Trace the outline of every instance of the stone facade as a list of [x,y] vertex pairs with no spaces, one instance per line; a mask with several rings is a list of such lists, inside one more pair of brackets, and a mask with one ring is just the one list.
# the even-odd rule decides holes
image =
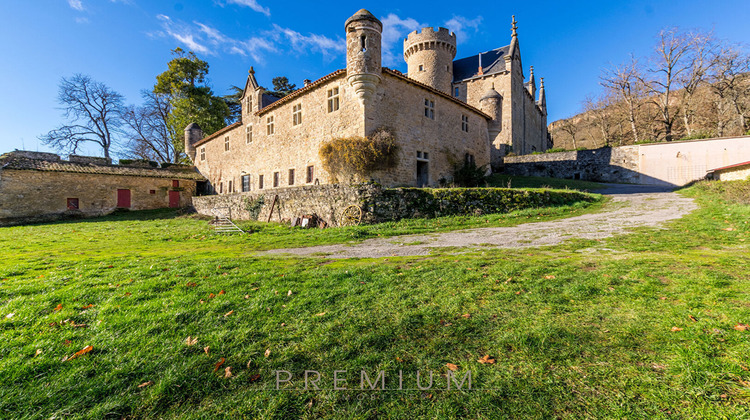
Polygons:
[[750,160],[750,136],[696,140],[688,141],[624,146],[591,150],[531,155],[505,158],[504,172],[514,175],[536,176],[651,185],[682,186],[694,181],[706,178],[708,173],[729,166],[733,166]]
[[[189,207],[196,190],[196,183],[204,179],[190,168],[150,169],[109,165],[103,162],[75,157],[69,161],[65,161],[55,154],[31,152],[11,152],[0,157],[0,225],[4,225],[46,221],[69,217],[100,216],[111,212],[120,207],[138,210],[174,207]],[[125,206],[126,197],[129,205]]]
[[[462,68],[463,79],[456,81],[454,73],[455,35],[443,28],[436,30],[429,28],[410,34],[405,43],[405,57],[409,66],[408,76],[381,66],[381,22],[366,10],[361,10],[346,21],[347,68],[332,73],[274,102],[269,101],[251,69],[243,92],[241,120],[205,138],[197,125],[191,124],[185,131],[185,149],[198,171],[208,179],[213,192],[223,194],[332,183],[335,179],[323,169],[319,153],[322,144],[334,138],[364,137],[383,127],[394,133],[400,149],[397,167],[370,174],[369,178],[387,186],[434,186],[451,179],[453,171],[467,160],[488,168],[516,144],[519,151],[544,150],[547,134],[536,126],[546,127],[546,110],[541,92],[540,102],[535,102],[524,86],[515,28],[512,37],[513,52],[503,62],[503,70],[487,70],[486,76],[475,77]],[[491,89],[494,80],[504,97],[481,100]],[[470,97],[453,94],[454,87],[462,86],[475,93]]]
[[750,180],[750,162],[744,162],[739,164],[733,165],[727,167],[719,168],[710,171],[709,178],[722,181],[739,181]]

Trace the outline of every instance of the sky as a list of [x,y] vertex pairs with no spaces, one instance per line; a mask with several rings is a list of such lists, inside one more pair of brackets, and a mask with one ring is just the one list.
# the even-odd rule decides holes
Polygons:
[[[213,0],[191,1],[133,0],[1,0],[3,13],[0,35],[0,153],[15,149],[52,151],[37,138],[65,122],[56,97],[61,78],[83,73],[124,95],[127,104],[141,104],[141,91],[153,88],[156,75],[164,71],[175,47],[191,50],[210,64],[209,83],[217,95],[227,94],[231,85],[244,86],[249,68],[254,67],[260,85],[271,87],[271,78],[284,75],[299,87],[305,79],[316,79],[345,66],[344,21],[362,7],[368,9],[383,22],[383,65],[406,72],[402,40],[410,32],[425,26],[446,27],[457,33],[458,47],[457,59],[510,44],[511,15],[516,15],[524,73],[533,64],[536,77],[545,77],[549,122],[576,114],[587,95],[597,93],[600,73],[609,66],[625,62],[630,55],[650,56],[659,30],[668,27],[713,31],[717,37],[741,44],[750,44],[750,8],[747,0],[565,1],[406,2],[402,1],[318,2],[290,0]],[[83,153],[100,154],[95,148],[86,148]]]

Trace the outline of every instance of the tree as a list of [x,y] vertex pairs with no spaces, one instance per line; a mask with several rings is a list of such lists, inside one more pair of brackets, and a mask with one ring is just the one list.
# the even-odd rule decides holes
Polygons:
[[274,89],[273,91],[268,91],[267,94],[279,98],[283,98],[291,93],[296,90],[296,84],[290,84],[288,78],[282,76],[280,77],[276,77],[272,79],[272,82]]
[[695,95],[699,87],[703,85],[709,72],[716,64],[714,51],[716,44],[712,34],[696,32],[688,35],[688,41],[690,44],[686,60],[687,64],[686,68],[679,81],[682,88],[681,106],[682,110],[683,122],[688,135],[693,135],[693,126],[692,121],[695,111],[693,101]]
[[231,85],[230,88],[231,93],[222,97],[222,98],[226,103],[229,108],[230,112],[230,123],[232,123],[240,120],[242,113],[242,108],[241,99],[245,89],[235,85]]
[[76,74],[70,78],[62,78],[59,89],[58,101],[62,106],[65,118],[69,121],[69,125],[63,125],[40,137],[43,142],[61,151],[75,154],[82,143],[93,143],[101,147],[105,158],[110,158],[111,148],[117,144],[121,132],[123,108],[123,97],[104,84],[93,80],[88,75]]
[[140,107],[131,106],[125,110],[123,118],[129,140],[128,148],[134,156],[144,159],[175,163],[179,162],[179,153],[175,150],[173,140],[177,135],[171,129],[169,122],[171,107],[167,95],[155,93],[151,91],[143,91],[142,96],[144,100],[144,105]]
[[624,65],[613,67],[605,72],[601,78],[601,85],[626,104],[626,113],[632,135],[636,143],[640,140],[637,125],[637,113],[643,102],[644,92],[645,87],[642,82],[643,78],[636,59],[632,56],[630,63]]
[[[595,97],[588,95],[584,100],[583,106],[585,111],[591,118],[592,125],[598,130],[602,140],[603,146],[609,147],[612,136],[612,131],[615,124],[611,109],[614,103],[607,94],[599,97]],[[592,146],[596,147],[596,140]]]
[[226,126],[231,117],[230,109],[225,101],[220,97],[214,95],[210,87],[204,84],[208,73],[209,67],[208,63],[200,59],[192,52],[185,53],[183,49],[177,48],[172,53],[176,56],[168,64],[168,70],[157,76],[157,82],[152,92],[165,95],[171,107],[167,123],[174,148],[178,153],[183,153],[184,145],[182,134],[185,127],[192,122],[197,123],[205,134],[209,135]]
[[578,148],[577,143],[578,126],[574,121],[574,117],[570,117],[572,118],[565,119],[561,121],[560,129],[564,132],[571,136],[573,148],[574,150]]

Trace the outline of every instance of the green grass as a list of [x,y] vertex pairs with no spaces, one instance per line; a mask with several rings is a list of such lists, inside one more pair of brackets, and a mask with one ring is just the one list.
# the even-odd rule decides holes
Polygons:
[[[698,200],[701,209],[663,230],[651,229],[602,241],[571,241],[555,247],[518,250],[487,250],[458,255],[337,261],[317,258],[260,258],[247,252],[275,243],[276,227],[248,236],[217,237],[206,231],[205,222],[164,213],[113,216],[108,219],[0,229],[3,253],[0,262],[0,418],[404,418],[748,418],[750,398],[750,331],[735,330],[737,323],[750,323],[750,257],[748,252],[750,208],[713,185],[698,184],[685,192]],[[346,370],[347,386],[358,389],[361,370],[385,370],[389,388],[397,387],[398,370],[404,371],[404,388],[415,388],[415,371],[436,371],[435,386],[444,390],[371,392],[331,390],[333,370]],[[304,369],[321,371],[323,391],[274,390],[274,370],[293,372],[293,388],[301,388]],[[457,365],[460,374],[472,371],[474,391],[445,391],[446,362]],[[90,344],[92,352],[70,360],[61,360]],[[295,246],[303,233],[280,231]],[[476,362],[485,354],[497,359],[492,365]],[[198,337],[194,347],[184,344],[187,337]],[[225,366],[232,366],[233,377],[224,378]],[[222,357],[226,360],[216,373],[213,368]]]
[[589,181],[556,178],[538,177],[518,176],[499,174],[494,174],[488,178],[488,186],[495,187],[528,188],[545,188],[568,189],[574,189],[584,191],[594,191],[606,187],[600,183]]

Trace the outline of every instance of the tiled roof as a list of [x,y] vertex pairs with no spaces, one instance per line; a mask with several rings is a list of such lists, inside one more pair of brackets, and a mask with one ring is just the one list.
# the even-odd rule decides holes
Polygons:
[[340,69],[329,74],[315,81],[304,87],[299,89],[280,99],[262,108],[254,113],[256,115],[260,115],[282,104],[290,101],[309,91],[330,80],[343,75],[346,73],[346,69]]
[[108,175],[129,176],[194,180],[199,181],[206,179],[192,167],[178,168],[142,168],[113,165],[97,165],[93,164],[77,163],[61,160],[56,160],[34,159],[9,152],[0,156],[0,170],[32,170],[50,172],[64,172],[98,174]]
[[194,144],[194,147],[196,147],[206,143],[211,140],[229,131],[234,128],[242,125],[242,121],[238,121],[221,129],[208,136],[205,137]]
[[446,93],[436,89],[430,86],[409,78],[401,72],[384,67],[382,70],[384,74],[388,74],[396,77],[404,81],[415,85],[431,92],[432,93],[456,103],[490,120],[492,117],[478,109]]
[[717,168],[707,171],[710,172],[720,171],[724,170],[739,167],[746,166],[750,165],[750,161],[746,162],[744,162]]
[[454,82],[458,82],[479,76],[478,71],[481,57],[482,75],[486,75],[498,73],[505,71],[505,67],[504,56],[508,54],[509,46],[499,48],[475,55],[457,60],[453,61],[453,68]]

